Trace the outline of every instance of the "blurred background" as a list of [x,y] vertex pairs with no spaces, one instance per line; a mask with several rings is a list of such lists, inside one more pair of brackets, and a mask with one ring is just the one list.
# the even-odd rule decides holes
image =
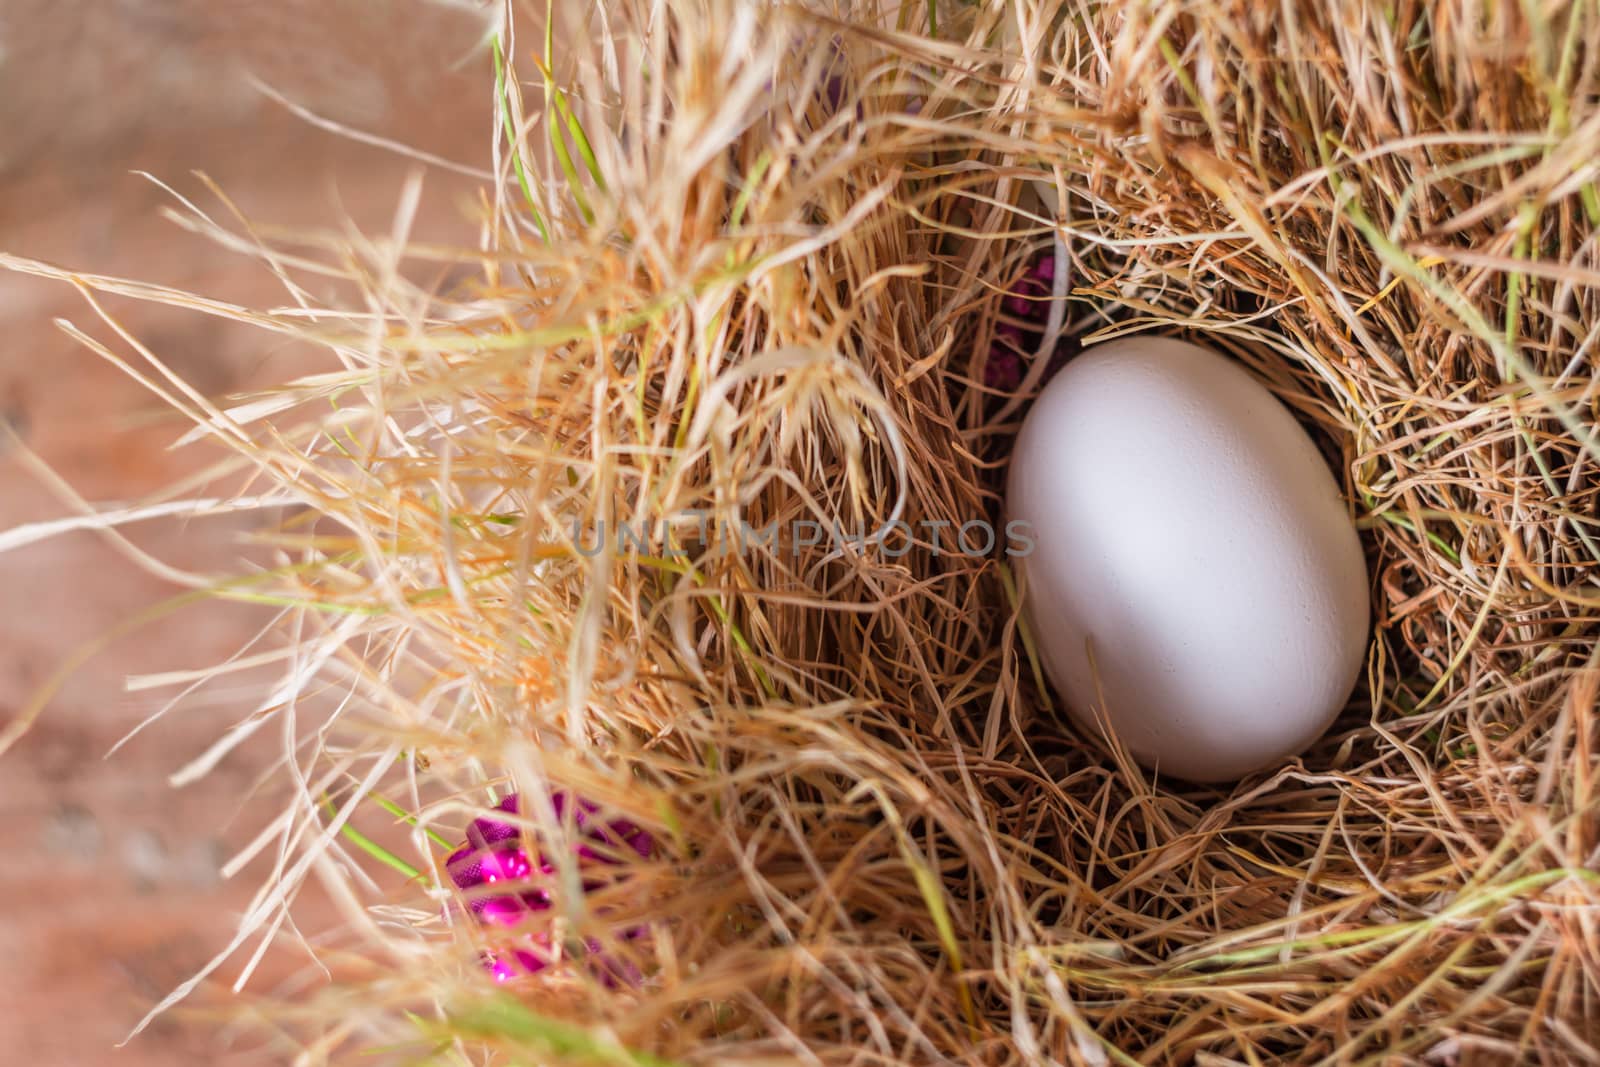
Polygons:
[[[258,264],[189,235],[157,214],[172,196],[132,171],[148,171],[209,210],[222,210],[192,172],[208,173],[253,222],[327,228],[386,229],[413,161],[312,126],[253,88],[254,77],[329,119],[461,162],[487,166],[493,100],[481,5],[396,0],[0,0],[0,250],[89,273],[134,277],[261,307],[286,302],[280,285]],[[107,759],[108,749],[166,696],[125,690],[126,676],[204,666],[230,656],[266,622],[265,613],[215,604],[189,609],[120,637],[71,676],[36,726],[0,763],[0,1062],[32,1067],[283,1062],[281,1052],[228,1041],[213,1022],[171,1013],[124,1049],[114,1049],[147,1009],[222,949],[260,880],[256,870],[222,882],[217,868],[261,827],[249,794],[273,753],[269,745],[237,754],[201,783],[174,790],[166,779],[247,710],[253,695],[246,681],[176,713]],[[53,325],[64,317],[102,340],[116,340],[71,287],[0,272],[0,422],[90,502],[133,501],[204,465],[203,450],[168,451],[183,427],[141,388]],[[180,590],[139,571],[101,537],[81,532],[0,556],[0,728],[83,645]],[[173,309],[109,300],[111,310],[172,367],[213,398],[248,390],[316,364],[272,337]],[[190,569],[221,573],[237,566],[250,519],[144,523],[127,530],[139,546]],[[0,429],[0,529],[71,513]],[[429,170],[419,236],[470,242],[470,180]],[[254,989],[304,972],[305,957],[281,952]]]

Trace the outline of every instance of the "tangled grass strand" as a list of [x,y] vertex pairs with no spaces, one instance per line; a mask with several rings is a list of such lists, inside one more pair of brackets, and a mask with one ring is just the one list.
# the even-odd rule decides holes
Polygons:
[[[304,1063],[370,1061],[369,1050],[458,1062],[1151,1063],[1575,1063],[1600,1059],[1600,812],[1596,801],[1600,624],[1596,343],[1600,329],[1600,10],[1590,3],[1172,1],[766,7],[726,0],[558,6],[548,39],[543,12],[508,4],[494,47],[501,124],[478,233],[452,248],[224,233],[199,216],[189,226],[267,257],[284,274],[339,279],[349,299],[311,314],[248,310],[6,257],[4,266],[238,319],[325,346],[330,370],[229,407],[158,385],[270,505],[279,568],[216,585],[218,595],[279,605],[286,677],[250,721],[282,724],[287,803],[256,844],[280,857],[235,946],[276,934],[305,878],[336,885],[350,925],[326,952],[337,981],[259,1010]],[[1008,443],[1049,362],[1099,339],[1147,330],[1184,334],[1236,357],[1263,378],[1314,433],[1340,477],[1368,548],[1376,615],[1365,681],[1332,732],[1282,769],[1223,788],[1160,779],[1068,725],[1041,682],[1006,560],[936,547],[927,525],[997,520]],[[560,790],[648,830],[659,847],[600,879],[554,848],[553,905],[530,921],[572,956],[496,993],[479,959],[508,936],[471,922],[441,869],[448,843],[510,790],[533,798]],[[1042,256],[1057,256],[1055,312],[1013,398],[984,375],[1005,305]],[[527,835],[574,838],[571,821],[535,803],[518,817]],[[598,950],[640,981],[607,984],[576,963]],[[443,262],[458,268],[440,292],[410,281]],[[851,532],[810,542],[790,534],[803,521]]]

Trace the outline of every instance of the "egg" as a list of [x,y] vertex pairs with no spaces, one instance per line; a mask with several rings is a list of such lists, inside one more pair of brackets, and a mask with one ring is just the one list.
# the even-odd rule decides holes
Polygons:
[[1006,492],[1008,527],[1026,532],[1032,550],[1016,552],[1024,586],[1023,611],[1045,670],[1075,719],[1097,737],[1113,732],[1135,759],[1161,776],[1208,782],[1228,781],[1281,762],[1318,739],[1348,700],[1364,660],[1369,614],[1368,580],[1360,540],[1323,456],[1291,413],[1242,366],[1210,350],[1168,337],[1134,336],[1090,347],[1051,380],[1029,411],[1015,443]]

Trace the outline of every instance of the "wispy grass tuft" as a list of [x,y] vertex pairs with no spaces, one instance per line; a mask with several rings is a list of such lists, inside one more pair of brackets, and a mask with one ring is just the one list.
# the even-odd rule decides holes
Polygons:
[[[0,266],[237,320],[327,348],[329,372],[224,408],[186,390],[129,336],[96,350],[138,375],[295,515],[261,534],[282,565],[215,592],[278,606],[284,677],[183,779],[205,772],[240,736],[269,727],[282,733],[285,807],[230,870],[263,855],[273,872],[232,949],[288,929],[296,894],[313,873],[331,888],[349,923],[318,949],[338,980],[257,1008],[319,1064],[417,1046],[449,1063],[1577,1063],[1600,1057],[1600,883],[1600,451],[1595,434],[1600,334],[1600,10],[1593,4],[1025,0],[775,7],[667,2],[514,6],[491,46],[500,182],[454,248],[282,239],[273,261],[347,289],[317,315],[253,310],[6,256]],[[1231,354],[1267,381],[1326,446],[1369,550],[1375,616],[1366,682],[1332,732],[1294,762],[1228,788],[1151,778],[1054,714],[1008,567],[914,541],[902,555],[879,551],[872,530],[993,517],[1016,420],[1051,364],[1034,362],[1020,397],[983,384],[1007,281],[1059,248],[1064,344],[1041,361],[1126,331],[1180,332]],[[552,906],[511,930],[471,922],[439,859],[496,797],[560,788],[652,831],[657,853],[576,870],[574,830],[537,802],[523,809],[524,838],[553,859]],[[532,944],[557,958],[494,998],[481,958]],[[805,520],[861,536],[732,544],[726,532]],[[546,91],[526,116],[517,62],[533,62]],[[247,250],[259,240],[189,216],[189,228]],[[624,522],[653,534],[641,544],[594,537]],[[424,286],[442,261],[458,266],[454,289]]]

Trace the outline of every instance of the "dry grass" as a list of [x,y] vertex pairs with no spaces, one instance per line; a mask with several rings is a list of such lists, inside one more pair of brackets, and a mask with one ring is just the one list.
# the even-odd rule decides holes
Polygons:
[[[1600,330],[1600,12],[1593,3],[1221,2],[942,4],[938,10],[858,4],[809,9],[676,1],[560,10],[547,54],[542,11],[517,11],[503,36],[505,122],[475,241],[456,249],[411,246],[404,223],[373,239],[288,235],[188,219],[280,269],[297,306],[251,313],[149,288],[137,292],[324,343],[343,368],[224,412],[150,370],[155,386],[251,473],[258,506],[300,505],[268,530],[283,565],[216,591],[280,605],[285,683],[235,732],[280,731],[292,802],[259,841],[277,867],[234,948],[280,933],[300,883],[318,874],[348,906],[349,931],[322,950],[341,980],[254,1008],[307,1063],[438,1056],[433,1062],[1210,1063],[1593,1062],[1600,1057],[1600,818],[1596,793],[1600,615],[1596,348]],[[1002,293],[1039,254],[1059,254],[1061,346],[1135,330],[1184,331],[1249,363],[1322,435],[1371,552],[1376,625],[1365,683],[1335,729],[1299,761],[1225,789],[1154,780],[1109,758],[1052,712],[1017,626],[1015,587],[1001,560],[857,542],[734,547],[681,522],[676,540],[584,555],[571,534],[707,511],[714,531],[814,519],[852,529],[997,516],[1000,473],[1022,406],[979,384]],[[365,851],[340,826],[384,834],[380,793],[450,841],[501,789],[538,798],[558,785],[652,828],[662,849],[582,892],[567,860],[546,922],[557,944],[593,939],[647,976],[638,986],[606,987],[581,963],[549,969],[496,1000],[475,956],[486,940],[440,890],[443,849],[418,828]],[[349,299],[313,308],[301,283],[336,279]],[[542,810],[527,825],[547,842],[573,832]],[[1024,389],[1036,389],[1053,347],[1048,330]],[[86,293],[129,285],[76,276]]]

